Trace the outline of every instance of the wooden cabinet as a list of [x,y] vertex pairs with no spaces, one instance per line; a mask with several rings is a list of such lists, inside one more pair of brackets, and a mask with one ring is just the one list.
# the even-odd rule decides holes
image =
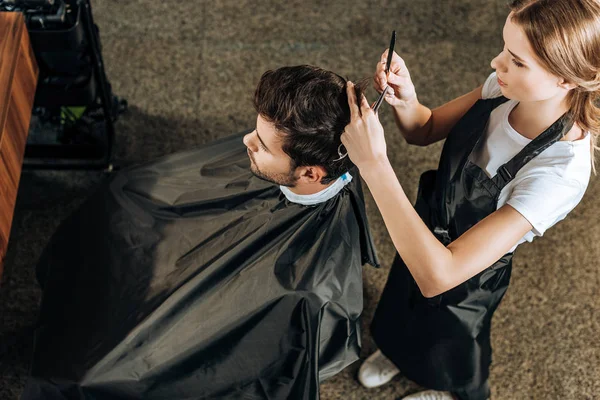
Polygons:
[[30,43],[23,15],[15,12],[0,12],[0,279],[2,275],[4,257],[6,253],[20,177],[24,153],[29,127],[38,74],[38,69]]

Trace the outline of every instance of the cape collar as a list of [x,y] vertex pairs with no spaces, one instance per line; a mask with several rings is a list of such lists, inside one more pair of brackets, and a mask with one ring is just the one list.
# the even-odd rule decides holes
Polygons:
[[314,205],[322,203],[334,197],[342,190],[344,186],[351,182],[353,178],[348,171],[340,177],[332,184],[323,190],[313,194],[307,195],[301,195],[293,193],[287,186],[280,186],[280,189],[289,201],[295,203],[303,205]]

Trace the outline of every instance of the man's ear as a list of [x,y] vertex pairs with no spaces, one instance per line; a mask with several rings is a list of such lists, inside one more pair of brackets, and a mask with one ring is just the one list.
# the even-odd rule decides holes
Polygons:
[[307,184],[311,184],[320,183],[321,181],[327,174],[326,170],[320,166],[303,166],[301,167],[297,167],[298,179],[299,182]]

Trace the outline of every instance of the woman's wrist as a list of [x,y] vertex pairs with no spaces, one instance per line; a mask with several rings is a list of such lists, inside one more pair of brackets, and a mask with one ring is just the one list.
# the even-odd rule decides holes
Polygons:
[[400,132],[407,142],[411,144],[423,145],[424,133],[428,132],[431,127],[428,124],[431,118],[432,112],[428,107],[424,106],[415,98],[410,104],[406,106],[394,107],[394,113],[396,124]]
[[393,106],[394,109],[402,113],[406,112],[408,110],[416,109],[420,104],[417,96],[415,92],[415,94],[411,99],[398,102],[398,103]]
[[375,159],[358,166],[360,173],[363,178],[368,184],[370,180],[376,179],[380,179],[384,175],[392,171],[393,174],[393,169],[386,154]]

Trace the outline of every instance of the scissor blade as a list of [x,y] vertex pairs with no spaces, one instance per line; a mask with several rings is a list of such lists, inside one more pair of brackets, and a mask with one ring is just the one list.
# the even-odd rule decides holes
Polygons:
[[375,113],[377,113],[379,108],[383,102],[384,97],[388,89],[388,87],[386,87],[379,97],[375,103],[372,108]]

